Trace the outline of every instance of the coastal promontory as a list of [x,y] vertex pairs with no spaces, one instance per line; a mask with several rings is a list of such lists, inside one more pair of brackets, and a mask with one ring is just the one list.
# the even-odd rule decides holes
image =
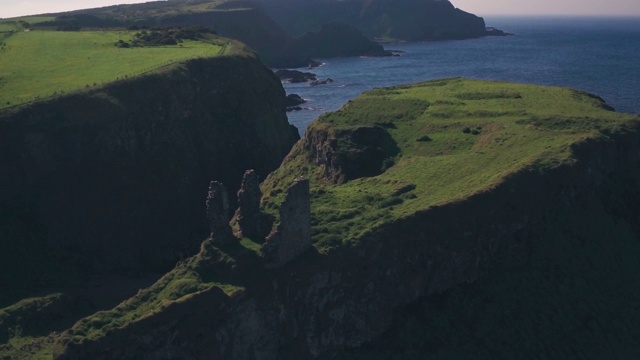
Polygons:
[[[215,237],[205,240],[197,255],[179,264],[159,281],[114,309],[88,316],[51,341],[58,359],[155,357],[160,358],[387,358],[397,353],[410,358],[418,354],[447,358],[451,353],[466,358],[490,358],[493,352],[525,359],[536,346],[555,357],[565,354],[585,357],[589,354],[632,354],[639,350],[633,334],[639,332],[635,300],[638,296],[638,208],[639,118],[612,111],[598,96],[568,89],[454,78],[373,90],[314,122],[277,170],[271,173],[257,191],[253,185],[242,188],[262,197],[259,213],[273,225],[269,236],[238,233],[226,243],[216,243]],[[572,334],[561,343],[555,340],[566,332]],[[251,171],[242,184],[251,184]]]

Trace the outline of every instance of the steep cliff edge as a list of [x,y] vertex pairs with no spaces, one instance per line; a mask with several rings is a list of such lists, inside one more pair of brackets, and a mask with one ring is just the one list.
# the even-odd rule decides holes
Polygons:
[[167,270],[178,260],[196,253],[207,228],[202,195],[211,180],[221,180],[236,190],[246,168],[254,168],[261,177],[275,169],[298,138],[297,130],[288,124],[285,111],[285,94],[278,79],[249,52],[242,50],[233,55],[188,61],[128,80],[115,82],[96,90],[56,98],[0,112],[0,173],[3,179],[0,194],[0,211],[2,215],[0,277],[3,296],[9,296],[14,289],[36,284],[42,286],[74,275],[74,268],[84,275],[118,272],[132,273]]
[[[157,358],[345,358],[390,355],[375,346],[388,340],[410,358],[423,353],[451,359],[453,349],[462,349],[463,357],[493,358],[506,354],[532,356],[528,344],[556,358],[578,356],[586,351],[628,355],[637,353],[638,315],[637,298],[639,214],[640,123],[637,117],[611,112],[600,98],[574,90],[458,79],[449,79],[372,91],[316,121],[279,168],[263,182],[263,209],[276,217],[275,207],[283,201],[286,186],[301,175],[310,179],[312,240],[315,248],[281,268],[266,268],[255,242],[245,239],[234,245],[216,247],[207,239],[198,255],[181,264],[158,283],[112,310],[83,319],[56,340],[57,359],[153,357]],[[361,152],[380,154],[364,171],[359,170]],[[564,341],[583,326],[589,327],[584,341]],[[538,296],[543,302],[508,301],[510,293],[519,299]],[[467,315],[483,319],[482,327],[466,322]],[[491,346],[476,348],[486,336],[492,339]],[[515,290],[498,286],[504,277]],[[497,337],[481,331],[504,329]],[[445,309],[447,317],[438,315],[438,309]],[[589,342],[591,348],[577,348]]]

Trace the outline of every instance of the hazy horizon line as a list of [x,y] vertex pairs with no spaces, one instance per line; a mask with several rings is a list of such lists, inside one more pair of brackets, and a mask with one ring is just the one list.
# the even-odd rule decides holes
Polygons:
[[521,17],[572,17],[595,18],[610,18],[615,17],[622,18],[640,18],[640,14],[577,14],[525,14],[515,13],[511,14],[507,13],[503,13],[479,14],[475,13],[473,14],[481,17],[492,16],[498,16]]

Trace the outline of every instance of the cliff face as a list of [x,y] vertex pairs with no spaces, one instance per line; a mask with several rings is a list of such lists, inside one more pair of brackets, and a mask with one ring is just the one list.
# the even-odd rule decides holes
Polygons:
[[0,195],[0,212],[7,221],[2,223],[2,259],[0,269],[2,283],[48,281],[53,274],[42,274],[51,262],[69,264],[81,269],[84,274],[105,271],[154,271],[163,269],[180,258],[195,253],[207,230],[203,196],[210,180],[219,180],[237,189],[245,169],[254,168],[262,177],[276,168],[298,137],[297,130],[288,124],[285,112],[285,94],[278,79],[254,57],[240,55],[209,59],[196,60],[137,78],[108,85],[101,90],[61,97],[0,114],[0,172],[2,176]]
[[393,139],[385,129],[379,126],[364,126],[355,128],[335,131],[320,128],[310,127],[305,135],[305,139],[300,146],[304,151],[309,153],[311,160],[322,168],[323,176],[335,183],[342,183],[362,177],[369,177],[381,174],[393,163],[393,157],[398,154],[399,148]]
[[[121,307],[108,314],[85,319],[58,340],[60,359],[148,357],[162,359],[232,358],[236,359],[325,358],[388,358],[397,352],[413,358],[423,353],[450,358],[462,350],[463,358],[494,358],[507,353],[516,358],[531,356],[532,346],[559,359],[591,353],[637,355],[638,318],[640,233],[640,124],[637,119],[603,109],[604,102],[587,94],[563,89],[452,79],[374,90],[345,106],[342,110],[322,117],[288,155],[281,167],[263,182],[263,206],[269,207],[283,184],[302,173],[311,176],[312,240],[318,251],[309,251],[280,268],[269,268],[264,258],[238,246],[214,248],[206,242],[195,260],[172,271],[174,277],[188,267],[202,278],[236,286],[224,295],[214,287],[177,296],[174,302],[124,325],[113,318],[143,306]],[[402,155],[393,166],[379,174],[351,173],[360,164],[337,160],[346,148],[390,148],[385,136],[391,136]],[[442,184],[421,175],[433,172],[439,179],[463,168],[462,173],[474,175],[443,202],[428,197],[455,182],[458,174]],[[506,175],[460,197],[487,166],[492,177],[506,170]],[[332,225],[335,237],[347,239],[352,228],[358,228],[357,241],[328,244],[320,239]],[[373,217],[378,191],[389,196],[380,203],[385,211],[382,222]],[[163,284],[150,290],[150,294],[169,292],[177,286]],[[370,132],[378,117],[396,121]],[[144,293],[134,298],[130,305],[153,297]],[[453,159],[443,173],[437,163]],[[213,275],[202,270],[207,263],[216,268]],[[424,144],[422,133],[426,128],[432,140]],[[359,137],[360,128],[377,136]],[[408,213],[393,213],[404,207],[412,210]],[[542,108],[549,118],[537,117]],[[530,113],[519,111],[525,102]],[[474,123],[475,136],[466,130]],[[518,162],[530,155],[534,161]],[[420,172],[410,172],[417,163]],[[102,330],[105,336],[90,336]],[[478,325],[467,319],[481,319]]]
[[298,1],[290,0],[270,0],[263,2],[263,6],[269,15],[283,28],[293,35],[301,35],[309,31],[317,31],[324,24],[334,21],[345,23],[355,27],[369,38],[390,38],[408,40],[424,40],[459,39],[477,37],[485,35],[485,24],[483,19],[455,8],[449,1],[429,0],[376,0],[372,1],[358,0],[339,1],[321,0]]
[[310,32],[301,37],[296,39],[294,44],[290,50],[295,53],[299,53],[302,58],[308,57],[321,58],[356,56],[382,56],[391,55],[386,53],[382,46],[369,40],[354,28],[348,25],[337,23],[326,24],[316,33]]
[[[640,143],[637,130],[603,141],[587,142],[573,148],[579,160],[575,165],[556,169],[545,176],[524,175],[486,198],[494,203],[466,218],[451,214],[462,226],[470,239],[487,238],[486,230],[505,232],[504,240],[491,244],[492,260],[479,272],[468,272],[472,262],[482,261],[483,257],[462,259],[463,252],[449,259],[460,269],[432,284],[434,290],[414,303],[397,308],[387,331],[358,349],[332,351],[332,359],[383,359],[395,356],[438,358],[462,358],[489,359],[497,357],[533,359],[543,356],[550,358],[634,358],[640,355],[640,347],[636,340],[640,330],[637,321],[640,311],[636,305],[640,292],[636,285],[640,278],[637,257],[640,252],[640,210],[637,205],[640,198]],[[507,198],[523,185],[531,191],[528,196]],[[446,286],[456,275],[463,281],[452,287]],[[493,209],[486,217],[480,213],[487,209]]]

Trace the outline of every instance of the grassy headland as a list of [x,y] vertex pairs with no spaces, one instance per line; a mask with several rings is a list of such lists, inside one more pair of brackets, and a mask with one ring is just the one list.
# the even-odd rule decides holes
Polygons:
[[[603,137],[625,126],[638,117],[612,112],[601,99],[583,92],[562,88],[459,79],[447,79],[369,91],[344,106],[341,110],[322,116],[309,127],[306,138],[296,146],[285,163],[264,182],[263,189],[265,194],[264,205],[276,215],[276,204],[281,201],[282,191],[296,176],[303,175],[311,177],[313,241],[320,250],[355,243],[366,234],[385,224],[437,205],[458,201],[480,192],[489,191],[510,176],[524,170],[544,171],[559,165],[572,162],[572,146],[587,139]],[[384,153],[371,176],[349,176],[350,169],[362,167],[362,153]],[[388,139],[370,143],[361,134],[372,128],[388,134]],[[332,181],[325,175],[337,162],[341,165]],[[316,161],[329,152],[333,165]],[[314,152],[325,152],[319,156]]]
[[210,57],[221,55],[226,51],[226,40],[210,35],[205,39],[187,40],[175,45],[122,48],[115,45],[120,39],[128,43],[134,36],[136,31],[23,31],[13,33],[5,38],[0,46],[0,66],[3,70],[0,79],[0,109],[42,98],[99,86],[109,82],[135,76],[171,64],[195,58]]

